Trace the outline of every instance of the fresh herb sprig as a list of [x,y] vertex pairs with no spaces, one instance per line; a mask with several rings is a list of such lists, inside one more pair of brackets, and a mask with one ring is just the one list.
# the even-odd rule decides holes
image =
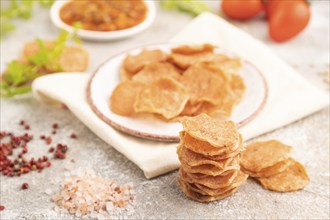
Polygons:
[[18,18],[26,20],[31,19],[33,6],[36,3],[44,7],[48,7],[52,5],[54,1],[55,0],[41,0],[37,1],[33,0],[12,0],[8,1],[0,1],[1,6],[0,27],[0,36],[2,37],[9,32],[15,30],[15,26],[13,22],[14,19]]
[[211,10],[209,6],[204,2],[195,0],[163,0],[159,2],[163,8],[169,10],[174,10],[174,9],[191,14],[191,15],[196,16],[202,13],[202,12],[209,11]]
[[[66,46],[67,42],[72,41],[80,44],[80,39],[76,37],[76,32],[72,33],[62,30],[57,39],[53,42],[51,47],[47,46],[46,45],[45,41],[36,38],[36,42],[39,47],[39,49],[37,53],[31,56],[26,57],[28,62],[21,62],[17,60],[14,60],[9,63],[5,72],[1,77],[0,82],[0,93],[1,97],[11,97],[17,95],[26,93],[31,91],[31,82],[36,78],[47,73],[52,72],[60,72],[62,68],[59,62],[60,57],[63,50]],[[77,25],[75,25],[76,31],[77,29]]]

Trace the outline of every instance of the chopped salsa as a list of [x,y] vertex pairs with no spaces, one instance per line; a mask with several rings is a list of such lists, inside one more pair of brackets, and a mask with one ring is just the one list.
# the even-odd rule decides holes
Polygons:
[[72,26],[76,22],[81,22],[82,29],[96,31],[112,31],[121,30],[133,27],[143,22],[146,17],[147,12],[147,8],[145,4],[142,0],[86,0],[82,1],[76,0],[72,0],[67,3],[61,8],[60,13],[60,17],[63,22],[67,24]]

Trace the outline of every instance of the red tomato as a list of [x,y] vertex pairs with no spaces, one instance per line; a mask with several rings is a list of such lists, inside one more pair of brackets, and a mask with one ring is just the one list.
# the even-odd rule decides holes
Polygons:
[[265,11],[266,17],[269,18],[269,14],[273,13],[271,12],[275,10],[276,10],[276,9],[278,5],[281,1],[285,1],[283,0],[268,0],[267,2],[266,0]]
[[275,0],[269,2],[269,5],[267,5],[267,11],[269,23],[269,34],[272,39],[276,41],[281,42],[288,40],[295,36],[303,30],[307,25],[310,19],[311,15],[310,9],[308,5],[305,0],[280,0],[273,1]]
[[244,20],[254,17],[260,13],[263,9],[263,5],[262,0],[223,0],[221,6],[223,11],[225,15],[233,19]]

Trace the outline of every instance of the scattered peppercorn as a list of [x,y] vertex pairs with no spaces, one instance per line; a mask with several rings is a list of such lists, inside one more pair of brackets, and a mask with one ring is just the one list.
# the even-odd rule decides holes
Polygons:
[[66,157],[65,152],[64,154],[61,150],[57,150],[54,154],[54,158],[57,159],[65,159]]
[[48,145],[52,143],[52,138],[51,137],[47,137],[46,140],[46,144],[48,144]]
[[53,130],[52,133],[54,135],[57,133],[56,130]]
[[76,139],[77,137],[78,136],[74,133],[73,133],[69,136],[73,139]]
[[37,165],[37,169],[43,169],[44,167],[45,166],[41,163],[38,163]]
[[28,150],[25,146],[22,151],[23,154],[25,154],[29,151]]
[[58,124],[56,123],[55,122],[52,126],[53,129],[57,129],[58,128]]
[[64,145],[60,143],[58,144],[57,145],[57,150],[59,150],[63,153],[65,154],[67,152],[68,148],[68,146],[66,145]]
[[52,165],[51,162],[47,161],[46,163],[46,167],[50,167]]
[[[47,156],[42,156],[39,158],[35,159],[32,157],[29,161],[25,157],[29,151],[28,146],[29,142],[33,139],[33,135],[26,133],[22,135],[16,135],[10,132],[0,131],[0,140],[1,138],[0,147],[0,174],[10,177],[21,176],[22,174],[26,174],[33,171],[42,172],[42,170],[51,166],[52,164]],[[56,145],[56,150],[54,147],[50,147],[48,151],[49,153],[53,153],[55,159],[65,159],[68,146],[60,143]],[[47,137],[41,134],[40,139],[44,139],[47,144],[51,144],[53,140],[51,137]],[[18,123],[23,125],[30,127],[27,123],[22,120]],[[21,150],[15,156],[14,150],[21,148]],[[54,124],[54,129],[59,127]]]
[[0,139],[2,139],[7,136],[7,132],[3,131],[1,132],[0,133]]
[[30,126],[29,125],[25,125],[25,129],[28,130],[30,129]]
[[30,168],[29,167],[25,167],[24,169],[23,167],[23,173],[25,173],[25,174],[30,172]]
[[21,187],[21,189],[25,190],[29,188],[29,187],[28,183],[23,183]]

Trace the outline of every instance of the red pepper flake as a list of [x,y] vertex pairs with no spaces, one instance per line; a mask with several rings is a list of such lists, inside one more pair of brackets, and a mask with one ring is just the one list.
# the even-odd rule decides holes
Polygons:
[[19,124],[21,125],[25,125],[25,121],[24,120],[20,120]]
[[52,138],[51,137],[47,137],[46,140],[46,144],[48,144],[48,145],[52,143]]
[[76,139],[77,137],[78,136],[74,133],[73,133],[69,136],[73,139]]
[[40,139],[45,140],[46,139],[45,135],[41,135],[40,138]]
[[51,153],[55,151],[55,149],[56,148],[52,147],[48,149],[50,150],[47,152]]
[[5,206],[1,205],[0,206],[0,211],[3,211],[5,208]]
[[29,184],[27,183],[23,183],[21,187],[21,189],[25,190],[29,188]]
[[28,130],[30,129],[30,125],[25,125],[25,129]]
[[52,133],[54,135],[57,133],[56,130],[53,130]]

